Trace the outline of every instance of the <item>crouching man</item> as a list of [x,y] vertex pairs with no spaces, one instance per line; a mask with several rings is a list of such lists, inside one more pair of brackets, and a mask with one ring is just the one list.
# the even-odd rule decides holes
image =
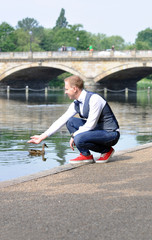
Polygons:
[[[37,144],[46,138],[52,135],[57,131],[64,125],[66,124],[67,128],[71,135],[70,143],[70,147],[74,150],[74,145],[76,146],[80,153],[78,157],[70,160],[70,163],[90,162],[94,162],[93,155],[91,155],[90,151],[97,152],[101,154],[100,158],[95,161],[99,163],[109,162],[108,161],[114,152],[113,146],[118,142],[120,136],[118,123],[110,107],[106,101],[102,97],[95,93],[91,92],[85,90],[83,80],[78,76],[73,75],[65,79],[65,92],[70,99],[74,100],[70,105],[67,111],[58,119],[50,126],[50,128],[40,135],[32,136],[28,142]],[[78,113],[81,118],[74,117]]]

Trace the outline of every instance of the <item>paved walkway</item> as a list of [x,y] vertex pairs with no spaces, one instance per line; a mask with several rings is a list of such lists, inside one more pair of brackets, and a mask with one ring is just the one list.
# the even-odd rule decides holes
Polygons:
[[122,152],[115,153],[113,157],[109,163],[101,164],[67,165],[56,169],[11,181],[3,182],[0,183],[0,240],[96,240],[152,240],[152,144],[147,144],[142,146]]

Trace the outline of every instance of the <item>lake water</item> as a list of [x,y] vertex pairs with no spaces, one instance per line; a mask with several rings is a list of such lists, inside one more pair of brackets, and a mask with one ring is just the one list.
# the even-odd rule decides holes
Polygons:
[[[24,94],[14,93],[10,94],[9,99],[7,98],[6,94],[0,95],[0,181],[8,180],[22,176],[24,176],[46,170],[68,163],[69,159],[77,156],[79,152],[75,149],[74,153],[69,146],[69,135],[65,127],[51,137],[47,138],[44,142],[49,146],[46,148],[45,161],[40,157],[30,157],[27,151],[32,148],[38,149],[42,149],[42,143],[35,145],[27,143],[31,135],[40,134],[44,131],[60,116],[66,111],[71,101],[66,97],[62,91],[56,91],[54,92],[49,92],[47,97],[42,93],[30,94],[27,99]],[[124,93],[114,94],[109,93],[105,96],[114,112],[119,122],[121,132],[121,136],[118,144],[114,147],[116,151],[124,150],[130,148],[146,143],[151,142],[152,136],[152,96],[145,91],[140,91],[142,92],[132,93],[126,98]],[[99,156],[100,155],[94,152],[95,156]],[[103,91],[98,93],[103,95]]]

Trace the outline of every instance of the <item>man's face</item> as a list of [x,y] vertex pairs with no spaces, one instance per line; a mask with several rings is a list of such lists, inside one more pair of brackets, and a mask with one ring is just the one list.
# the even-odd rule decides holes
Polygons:
[[75,99],[77,90],[77,87],[73,86],[72,88],[67,80],[66,82],[65,80],[65,94],[67,94],[70,100],[71,99]]

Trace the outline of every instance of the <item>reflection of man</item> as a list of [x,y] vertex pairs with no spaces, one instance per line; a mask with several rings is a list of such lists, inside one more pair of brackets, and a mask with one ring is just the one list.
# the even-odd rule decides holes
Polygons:
[[[70,147],[74,150],[74,146],[75,144],[80,153],[78,157],[70,160],[71,163],[86,162],[94,162],[93,156],[91,155],[90,150],[101,153],[101,157],[95,161],[99,163],[107,162],[114,152],[112,146],[116,144],[119,139],[119,126],[117,121],[111,109],[106,101],[100,96],[98,94],[86,91],[84,88],[83,82],[81,78],[77,76],[70,76],[64,80],[65,82],[65,92],[69,98],[75,100],[70,105],[67,111],[57,120],[50,126],[50,128],[40,135],[32,136],[28,142],[37,144],[49,136],[51,136],[65,124],[67,127],[71,135],[70,143]],[[80,118],[73,117],[79,112]]]

